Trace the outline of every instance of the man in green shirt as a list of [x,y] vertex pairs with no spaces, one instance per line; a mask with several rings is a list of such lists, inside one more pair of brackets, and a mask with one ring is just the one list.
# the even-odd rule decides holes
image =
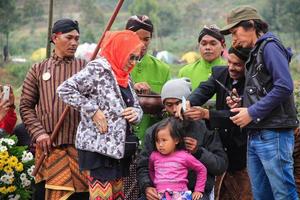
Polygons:
[[195,63],[189,64],[180,69],[178,77],[187,77],[191,79],[192,85],[192,90],[194,90],[199,86],[200,82],[206,81],[211,75],[211,68],[214,66],[226,65],[226,61],[222,58],[222,54],[224,50],[225,46],[225,39],[223,35],[219,32],[219,28],[214,25],[208,26],[210,27],[205,26],[201,31],[198,38],[200,55],[202,57],[197,61]]
[[[136,65],[131,73],[131,78],[135,83],[134,88],[139,92],[144,92],[148,93],[152,92],[160,94],[162,87],[170,78],[170,69],[168,65],[160,61],[147,53],[150,42],[152,38],[153,29],[153,25],[151,21],[148,16],[144,15],[140,16],[135,15],[130,17],[126,25],[126,29],[136,32],[144,44],[144,48],[142,49],[140,62],[136,64]],[[157,116],[148,114],[144,114],[143,118],[140,124],[135,127],[135,132],[139,139],[143,142],[146,129],[161,119]]]

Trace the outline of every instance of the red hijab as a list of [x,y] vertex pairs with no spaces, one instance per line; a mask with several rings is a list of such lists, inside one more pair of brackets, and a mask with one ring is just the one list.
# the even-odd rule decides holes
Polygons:
[[125,72],[124,68],[126,65],[130,56],[136,49],[140,48],[143,44],[136,33],[128,30],[122,31],[107,32],[103,41],[101,48],[100,55],[106,58],[110,64],[114,73],[116,76],[117,81],[120,86],[127,88],[128,84],[129,74],[133,69],[134,65],[130,66],[129,70]]

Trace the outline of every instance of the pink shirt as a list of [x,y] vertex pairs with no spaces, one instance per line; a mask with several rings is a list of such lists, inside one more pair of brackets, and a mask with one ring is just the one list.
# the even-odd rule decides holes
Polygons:
[[156,151],[152,152],[150,157],[149,170],[150,176],[158,192],[162,192],[168,189],[174,191],[184,191],[188,190],[187,185],[188,181],[187,179],[188,169],[191,169],[195,171],[197,175],[197,179],[194,191],[203,192],[205,187],[205,184],[207,176],[207,171],[205,167],[202,163],[189,153],[183,150],[179,150],[169,155],[163,155]]

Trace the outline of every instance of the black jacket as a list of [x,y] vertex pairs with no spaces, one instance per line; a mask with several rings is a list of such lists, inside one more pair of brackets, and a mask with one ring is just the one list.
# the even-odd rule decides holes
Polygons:
[[[266,33],[256,44],[256,45],[251,52],[249,59],[246,64],[246,78],[244,96],[243,107],[249,107],[254,104],[258,105],[258,102],[266,101],[267,95],[273,91],[275,81],[272,73],[269,72],[264,61],[264,56],[274,57],[272,50],[266,51],[265,48],[268,43],[273,43],[279,47],[282,51],[286,51],[285,54],[287,60],[289,60],[291,56],[286,53],[287,51],[277,39],[269,33]],[[266,117],[261,119],[261,118],[254,119],[246,128],[253,129],[288,129],[297,128],[300,122],[297,120],[296,109],[294,101],[294,95],[290,94],[270,111]],[[274,68],[273,64],[269,64],[269,68]],[[281,74],[282,77],[286,74]],[[286,87],[284,85],[280,87]],[[265,36],[270,35],[270,37]],[[268,102],[270,105],[272,103]]]
[[228,171],[233,171],[240,170],[246,168],[246,160],[247,138],[246,130],[242,130],[228,118],[234,114],[229,111],[230,110],[226,103],[226,98],[229,94],[214,80],[217,80],[230,90],[235,88],[240,96],[243,94],[244,85],[245,81],[244,79],[239,80],[237,83],[233,84],[233,80],[229,76],[228,68],[223,66],[212,67],[212,74],[210,78],[206,81],[201,83],[198,88],[196,88],[189,98],[190,102],[192,106],[200,106],[204,104],[216,93],[216,110],[210,110],[210,118],[208,122],[208,127],[212,129],[217,129],[228,156],[229,162]]
[[[225,152],[224,152],[222,144],[217,134],[208,130],[207,129],[203,121],[188,121],[185,130],[186,136],[192,137],[198,140],[198,151],[193,155],[203,163],[206,167],[208,172],[206,185],[205,189],[205,193],[210,194],[215,182],[215,176],[220,175],[227,170],[227,157]],[[144,148],[139,155],[137,165],[137,177],[140,189],[144,194],[147,187],[153,187],[153,183],[150,178],[149,173],[149,158],[154,148],[153,131],[158,124],[154,124],[154,125],[147,129],[144,142]],[[189,173],[189,184],[188,189],[193,190],[194,188],[196,175],[192,173]]]

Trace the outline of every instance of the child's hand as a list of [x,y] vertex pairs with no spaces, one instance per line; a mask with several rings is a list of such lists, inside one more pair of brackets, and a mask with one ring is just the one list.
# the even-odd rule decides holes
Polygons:
[[192,200],[200,200],[203,196],[204,195],[200,192],[193,192],[192,195]]

